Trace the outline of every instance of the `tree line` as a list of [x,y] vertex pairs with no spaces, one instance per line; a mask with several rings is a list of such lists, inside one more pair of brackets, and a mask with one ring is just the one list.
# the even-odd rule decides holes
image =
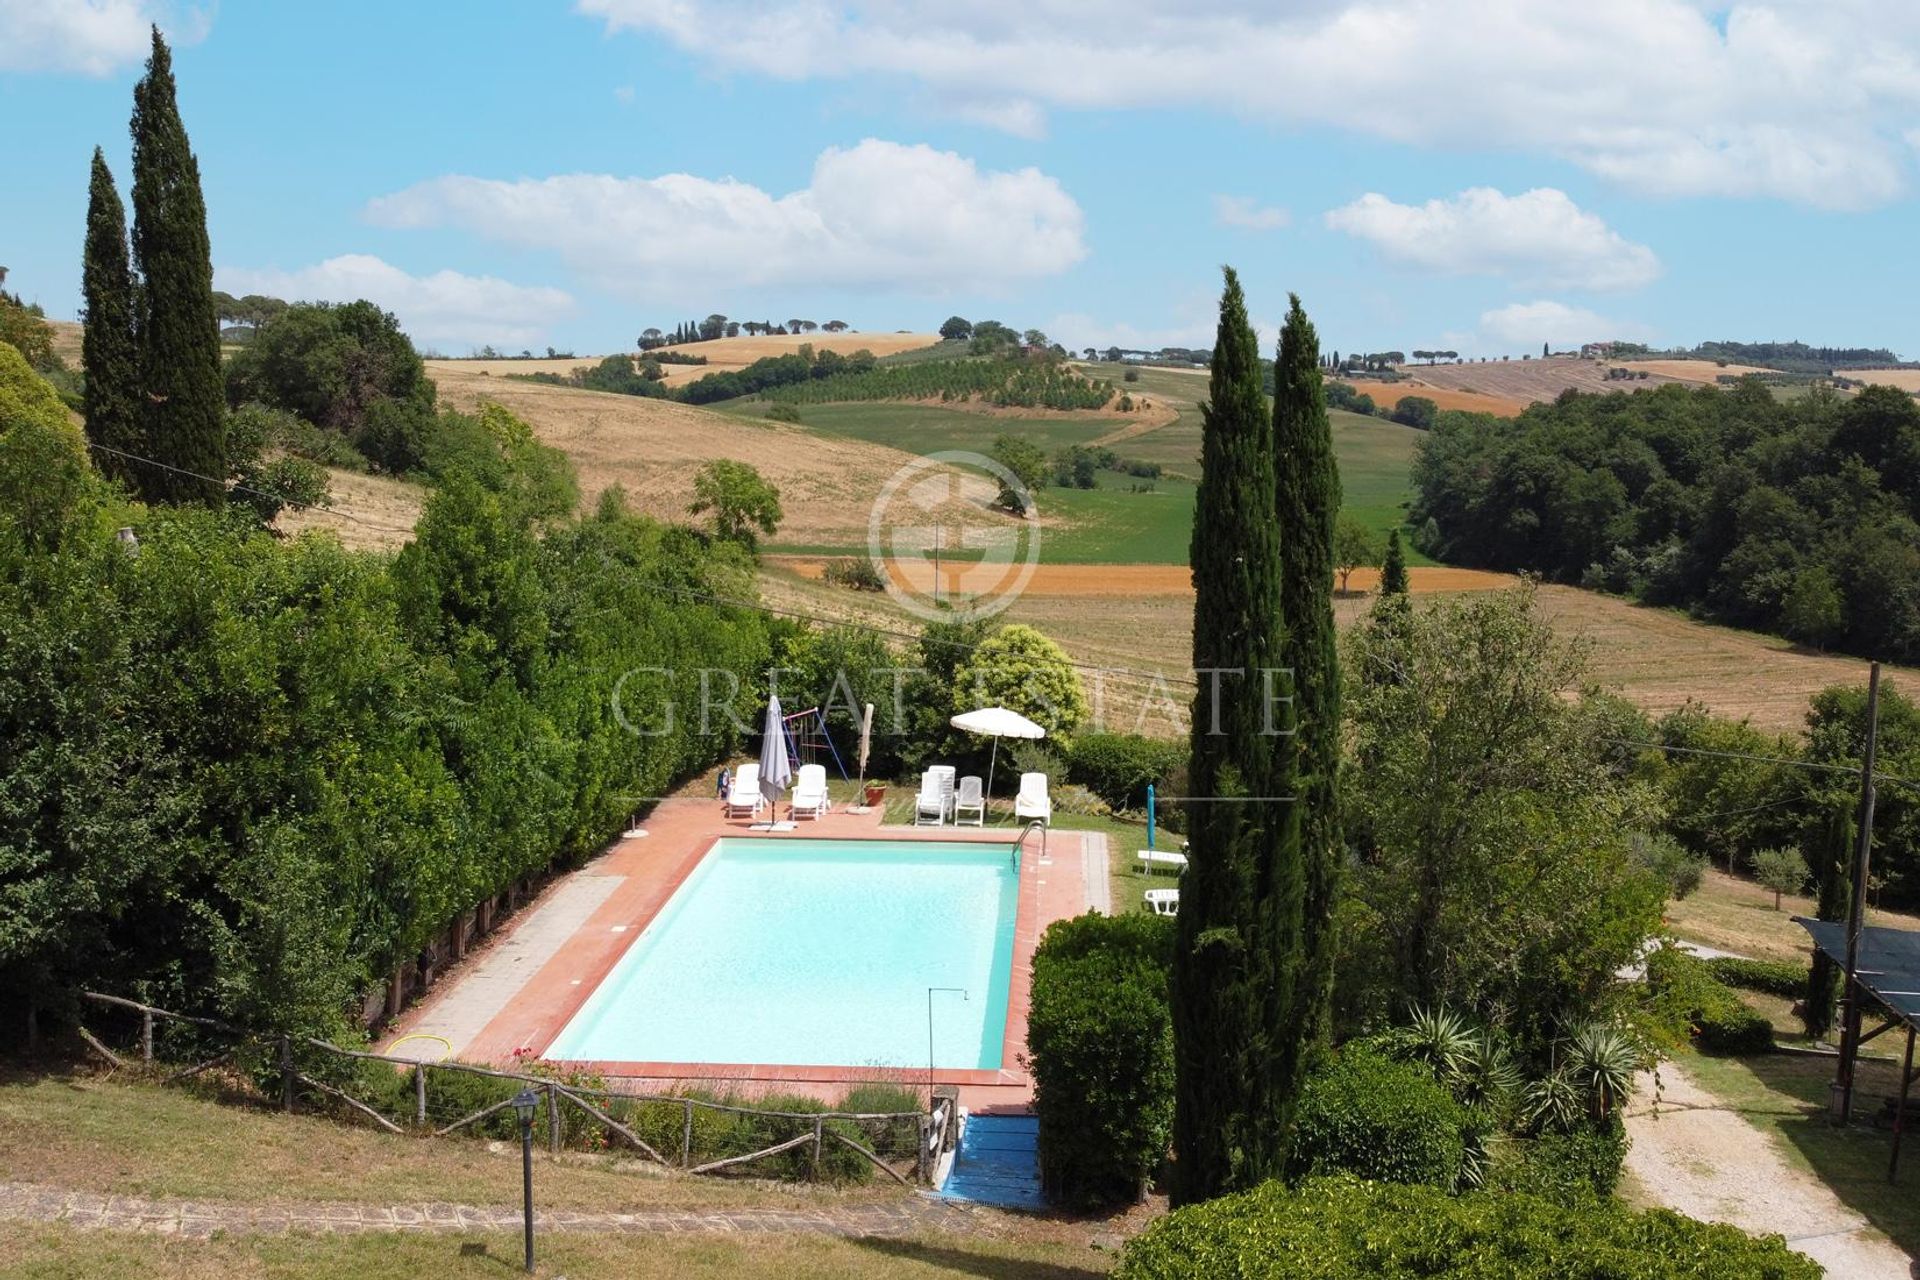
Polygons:
[[1692,610],[1716,621],[1780,633],[1807,644],[1896,661],[1920,659],[1920,404],[1896,388],[1872,387],[1849,399],[1821,393],[1784,403],[1750,380],[1728,390],[1670,385],[1632,394],[1568,395],[1509,420],[1443,413],[1416,455],[1412,517],[1421,550],[1451,562],[1530,572]]
[[771,321],[738,321],[720,313],[712,313],[702,320],[683,321],[668,331],[653,326],[643,330],[636,344],[641,351],[650,351],[663,346],[709,341],[725,337],[800,334],[822,330],[833,335],[850,329],[846,321],[832,320],[822,323],[802,318],[791,318],[782,323]]

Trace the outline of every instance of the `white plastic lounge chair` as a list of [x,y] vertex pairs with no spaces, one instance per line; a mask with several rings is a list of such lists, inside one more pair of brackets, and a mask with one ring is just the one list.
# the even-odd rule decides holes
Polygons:
[[947,802],[941,775],[937,769],[929,769],[923,773],[920,789],[916,799],[915,825],[926,825],[930,819],[932,825],[944,825],[947,812]]
[[737,816],[754,817],[767,804],[760,791],[759,768],[758,763],[748,763],[740,766],[733,774],[725,801],[725,816],[729,818]]
[[1168,916],[1176,915],[1179,907],[1180,891],[1176,889],[1149,889],[1144,891],[1144,898],[1147,908],[1156,914]]
[[831,809],[824,764],[809,764],[801,766],[796,776],[796,784],[790,800],[791,816],[796,819],[804,814],[817,820]]
[[1021,775],[1020,788],[1014,804],[1015,819],[1026,821],[1037,819],[1050,824],[1051,810],[1047,774],[1039,772],[1028,772]]
[[945,801],[947,818],[952,821],[956,794],[956,767],[949,765],[935,765],[930,769],[940,777],[942,794]]
[[966,825],[983,826],[985,805],[982,782],[978,776],[967,776],[959,780],[954,803],[954,825]]
[[1169,867],[1177,873],[1184,870],[1189,864],[1188,854],[1164,850],[1150,850],[1142,849],[1138,854],[1142,872],[1149,873],[1158,867]]

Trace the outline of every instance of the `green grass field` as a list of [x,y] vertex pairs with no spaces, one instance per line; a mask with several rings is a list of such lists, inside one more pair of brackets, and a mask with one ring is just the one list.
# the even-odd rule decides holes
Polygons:
[[[1166,473],[1148,490],[1131,476],[1103,471],[1094,490],[1047,488],[1039,496],[1041,511],[1051,519],[1042,546],[1042,561],[1060,564],[1185,564],[1188,556],[1200,437],[1199,397],[1205,395],[1206,379],[1163,370],[1144,370],[1130,389],[1175,409],[1176,420],[1110,446],[1123,458],[1158,462]],[[1010,433],[1032,441],[1050,453],[1103,436],[1122,424],[1110,417],[1036,417],[996,416],[930,405],[889,402],[855,402],[803,406],[804,427],[924,455],[945,451],[987,452],[998,434]],[[1409,469],[1421,432],[1376,418],[1336,411],[1330,415],[1344,491],[1344,510],[1381,534],[1403,524],[1410,499]],[[769,549],[792,553],[846,554],[857,549],[776,542]],[[763,417],[767,402],[742,400],[725,404],[722,410],[749,418]],[[1431,563],[1407,547],[1410,564]]]

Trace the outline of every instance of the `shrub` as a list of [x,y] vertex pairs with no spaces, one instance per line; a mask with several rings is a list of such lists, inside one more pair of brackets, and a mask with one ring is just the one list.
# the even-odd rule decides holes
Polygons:
[[769,406],[765,413],[765,417],[770,420],[788,423],[798,423],[802,421],[801,411],[797,405],[786,402],[775,402]]
[[1134,383],[1139,381],[1140,375],[1139,369],[1134,366],[1130,366],[1123,372],[1123,381],[1129,383]]
[[1109,917],[1091,913],[1051,925],[1034,954],[1028,1038],[1042,1177],[1050,1198],[1075,1207],[1093,1207],[1134,1200],[1163,1158],[1170,1138],[1173,1100],[1173,1047],[1168,989],[1173,933],[1172,920],[1143,913]]
[[1100,733],[1082,735],[1075,739],[1068,763],[1067,779],[1088,788],[1115,809],[1139,809],[1145,806],[1145,788],[1151,783],[1164,793],[1170,774],[1186,760],[1185,743],[1153,739],[1134,734]]
[[1289,1165],[1295,1177],[1347,1172],[1379,1181],[1420,1184],[1451,1191],[1459,1181],[1471,1117],[1423,1066],[1393,1060],[1365,1046],[1353,1044],[1308,1078],[1300,1098]]
[[1660,1028],[1677,1041],[1693,1036],[1701,1050],[1712,1053],[1741,1054],[1768,1052],[1772,1047],[1772,1027],[1765,1017],[1747,1007],[1730,988],[1716,980],[1707,962],[1669,945],[1651,952],[1645,963],[1651,1009]]
[[1629,1141],[1622,1125],[1614,1124],[1503,1142],[1495,1145],[1489,1187],[1500,1190],[1530,1194],[1563,1204],[1611,1197],[1618,1182]]
[[864,557],[842,557],[827,561],[823,569],[823,579],[830,584],[855,590],[879,592],[885,589],[885,579],[880,569],[871,559]]
[[1819,1280],[1820,1265],[1789,1250],[1779,1235],[1755,1238],[1727,1225],[1702,1223],[1662,1209],[1638,1213],[1607,1203],[1559,1204],[1534,1196],[1481,1191],[1452,1198],[1430,1188],[1371,1184],[1351,1179],[1323,1179],[1291,1191],[1276,1183],[1176,1211],[1156,1222],[1127,1246],[1113,1280],[1309,1280],[1440,1280],[1494,1277],[1548,1276],[1571,1280]]
[[1745,959],[1733,957],[1716,957],[1705,962],[1712,977],[1727,986],[1769,994],[1790,999],[1799,999],[1807,993],[1810,971],[1805,963]]

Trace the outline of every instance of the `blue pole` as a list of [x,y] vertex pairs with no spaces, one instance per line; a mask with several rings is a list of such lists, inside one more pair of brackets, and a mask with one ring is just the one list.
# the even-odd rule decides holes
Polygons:
[[1147,837],[1147,847],[1149,851],[1154,849],[1155,807],[1155,786],[1149,782],[1146,789]]

